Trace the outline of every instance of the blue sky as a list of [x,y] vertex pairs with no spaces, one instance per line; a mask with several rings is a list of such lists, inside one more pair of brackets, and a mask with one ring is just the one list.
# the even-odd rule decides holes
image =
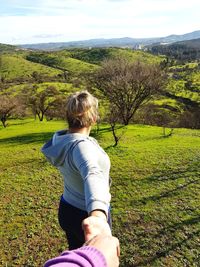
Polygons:
[[50,42],[62,42],[78,40],[84,40],[96,38],[108,38],[129,37],[138,38],[166,36],[172,34],[182,34],[198,30],[200,30],[200,18],[199,14],[200,6],[200,0],[191,0],[189,1],[177,0],[85,0],[1,0],[0,13],[0,43],[16,44]]

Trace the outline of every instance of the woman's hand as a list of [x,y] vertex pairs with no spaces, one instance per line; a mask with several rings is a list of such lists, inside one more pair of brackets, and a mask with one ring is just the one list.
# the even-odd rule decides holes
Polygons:
[[85,219],[84,219],[82,223],[82,227],[84,231],[85,239],[86,242],[90,240],[94,237],[98,235],[102,235],[111,236],[111,230],[109,225],[105,219],[101,217],[94,216],[90,216]]
[[119,259],[120,251],[119,240],[115,237],[112,236],[110,227],[106,220],[106,216],[96,216],[99,214],[93,213],[95,215],[92,215],[83,220],[82,225],[83,231],[84,229],[85,239],[85,246],[92,246],[99,250],[104,256],[106,260],[108,267],[118,267],[119,265]]

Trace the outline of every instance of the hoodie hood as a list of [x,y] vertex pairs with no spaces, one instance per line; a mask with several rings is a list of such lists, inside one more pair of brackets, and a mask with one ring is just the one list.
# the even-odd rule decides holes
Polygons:
[[78,143],[88,138],[86,135],[78,133],[67,133],[66,129],[55,133],[52,138],[42,147],[41,151],[46,157],[49,162],[53,165],[57,167],[62,165],[69,151],[70,150],[75,147]]

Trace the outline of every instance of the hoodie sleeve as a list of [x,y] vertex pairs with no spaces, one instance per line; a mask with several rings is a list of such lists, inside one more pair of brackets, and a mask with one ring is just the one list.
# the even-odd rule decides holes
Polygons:
[[100,166],[99,162],[102,162],[101,166],[108,160],[107,155],[103,153],[98,146],[94,144],[89,140],[85,140],[85,141],[78,143],[74,149],[72,155],[74,164],[80,173],[84,182],[84,187],[86,204],[87,212],[89,213],[94,210],[99,209],[103,210],[107,215],[108,213],[109,205],[111,197],[109,191],[109,185],[108,176],[107,178],[104,171]]
[[92,267],[96,266],[101,267],[107,267],[107,264],[105,258],[102,253],[95,248],[90,246],[86,246],[75,250],[63,252],[61,255],[55,258],[49,260],[45,263],[44,267]]

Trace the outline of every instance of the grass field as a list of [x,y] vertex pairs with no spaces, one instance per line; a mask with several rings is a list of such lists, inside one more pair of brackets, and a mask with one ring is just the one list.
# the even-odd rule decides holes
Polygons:
[[[178,267],[189,266],[196,267],[200,266],[200,134],[200,130],[175,129],[173,135],[167,138],[162,136],[162,128],[138,125],[129,126],[118,147],[112,148],[113,140],[108,127],[101,125],[98,137],[99,142],[109,155],[111,160],[112,194],[113,232],[121,240],[121,267],[147,266],[156,266]],[[54,131],[64,128],[66,123],[60,121],[40,122],[32,120],[11,120],[7,128],[0,127],[0,194],[1,198],[0,215],[0,266],[17,266],[36,267],[41,266],[49,258],[57,255],[67,247],[64,235],[60,229],[57,220],[57,209],[60,195],[62,191],[62,181],[58,172],[46,162],[40,151],[42,144],[51,137]]]

